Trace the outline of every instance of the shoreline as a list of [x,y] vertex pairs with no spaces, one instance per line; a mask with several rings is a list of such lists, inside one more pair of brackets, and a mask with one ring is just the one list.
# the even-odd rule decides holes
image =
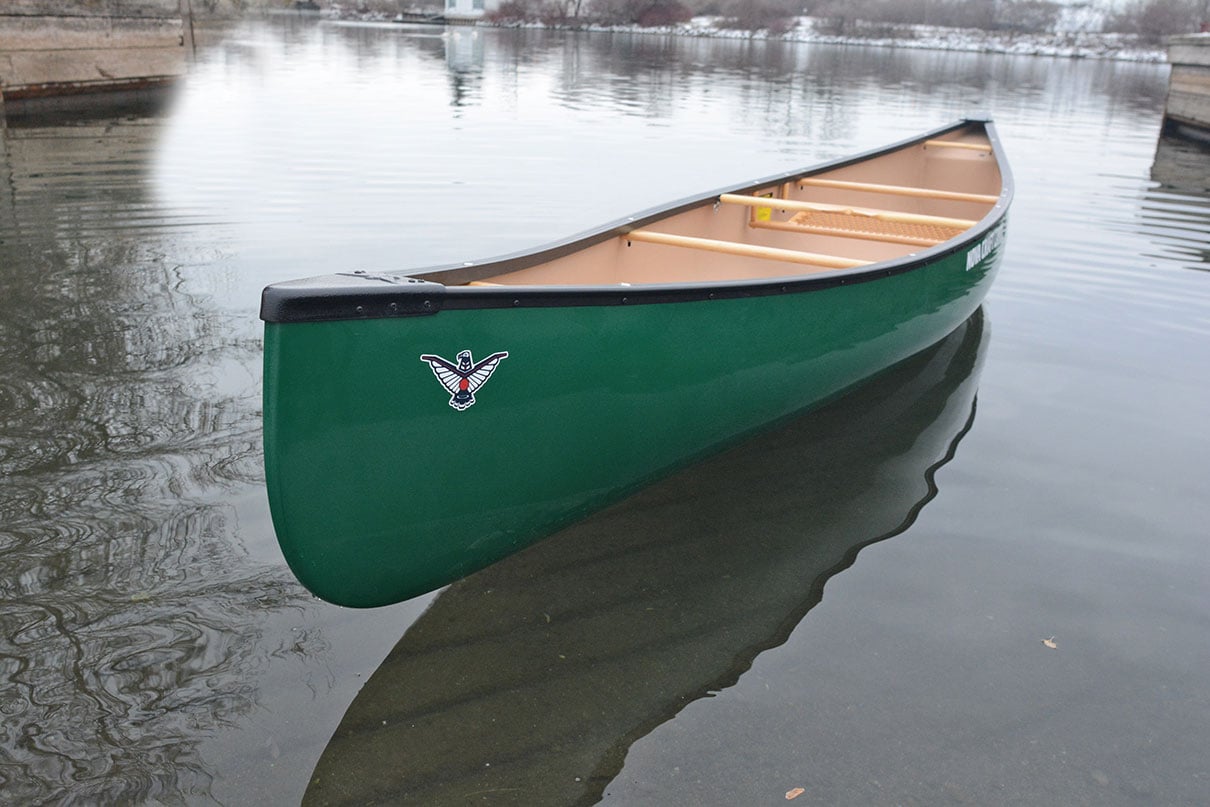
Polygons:
[[[717,27],[718,17],[696,17],[689,22],[670,26],[644,27],[635,24],[621,25],[582,24],[552,25],[539,22],[492,22],[485,19],[445,24],[467,27],[586,31],[596,33],[617,33],[705,38],[761,40],[814,44],[930,50],[1059,58],[1093,59],[1147,63],[1167,63],[1165,46],[1144,43],[1133,35],[1071,31],[1031,34],[919,25],[894,25],[892,34],[881,36],[832,35],[816,31],[814,18],[798,17],[792,30],[774,35],[765,30],[752,31]],[[324,19],[345,22],[410,24],[410,22],[384,13],[360,13],[334,9],[323,14]]]

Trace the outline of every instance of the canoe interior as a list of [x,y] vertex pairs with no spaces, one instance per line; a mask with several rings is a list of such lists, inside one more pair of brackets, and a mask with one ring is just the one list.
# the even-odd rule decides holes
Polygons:
[[[485,275],[470,282],[474,286],[584,286],[694,283],[783,277],[849,268],[902,258],[963,235],[995,207],[1004,183],[984,125],[973,122],[953,131],[867,159],[815,173],[793,176],[740,193],[712,197],[693,207],[564,256],[521,269]],[[415,275],[441,283],[443,272]]]

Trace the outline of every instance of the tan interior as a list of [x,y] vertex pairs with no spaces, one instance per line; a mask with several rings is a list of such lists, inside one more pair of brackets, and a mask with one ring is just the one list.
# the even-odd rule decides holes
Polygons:
[[911,254],[956,237],[979,221],[994,206],[1001,189],[1001,175],[983,127],[972,126],[882,156],[745,194],[727,194],[691,209],[547,263],[474,281],[471,285],[630,285],[766,278],[858,267]]

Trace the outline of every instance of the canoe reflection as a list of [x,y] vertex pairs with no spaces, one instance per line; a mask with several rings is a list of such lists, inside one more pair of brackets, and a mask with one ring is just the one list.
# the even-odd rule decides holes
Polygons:
[[827,580],[852,564],[861,548],[904,532],[937,493],[933,474],[950,459],[974,421],[975,393],[986,337],[981,310],[950,336],[836,402],[663,481],[578,525],[448,587],[403,637],[353,702],[314,770],[305,801],[312,804],[379,803],[465,804],[473,800],[531,805],[593,803],[620,769],[630,745],[697,699],[733,684],[765,649],[779,646],[820,598]]

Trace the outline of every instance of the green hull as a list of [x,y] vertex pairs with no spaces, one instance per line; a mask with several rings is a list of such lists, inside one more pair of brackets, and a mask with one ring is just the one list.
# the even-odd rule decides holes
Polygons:
[[[304,585],[324,600],[358,608],[402,601],[463,577],[626,495],[663,474],[802,410],[818,404],[942,339],[974,313],[991,283],[1002,251],[1004,208],[960,247],[864,282],[815,284],[756,294],[651,302],[640,295],[610,304],[521,304],[508,307],[447,307],[434,315],[266,323],[264,440],[268,489],[274,524],[286,560]],[[459,409],[423,356],[454,358],[466,350],[477,360],[507,351],[470,405]]]
[[675,474],[524,551],[448,587],[427,608],[359,691],[316,765],[303,805],[374,804],[466,805],[481,793],[525,794],[514,801],[538,805],[595,805],[621,771],[631,744],[699,699],[732,686],[762,652],[783,644],[825,593],[828,581],[854,563],[865,546],[903,534],[938,493],[936,478],[974,422],[977,381],[988,338],[979,312],[949,337],[842,399]]

